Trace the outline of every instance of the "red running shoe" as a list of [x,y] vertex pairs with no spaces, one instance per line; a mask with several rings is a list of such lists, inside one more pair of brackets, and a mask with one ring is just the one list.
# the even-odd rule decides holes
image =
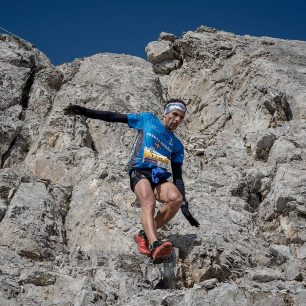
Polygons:
[[138,234],[134,236],[134,240],[138,245],[138,249],[139,253],[150,257],[151,255],[151,253],[149,249],[149,244],[144,231],[142,229]]
[[160,261],[169,255],[172,251],[172,243],[168,241],[164,242],[163,243],[159,241],[155,241],[151,246],[150,244],[151,255],[154,263],[155,262]]

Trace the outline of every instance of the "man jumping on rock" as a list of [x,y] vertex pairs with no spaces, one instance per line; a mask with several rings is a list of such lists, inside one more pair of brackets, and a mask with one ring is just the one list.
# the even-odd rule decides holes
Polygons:
[[[169,100],[164,109],[162,123],[153,113],[123,114],[114,112],[102,111],[90,109],[76,105],[70,105],[64,110],[67,115],[82,115],[89,118],[98,119],[109,122],[119,122],[128,124],[129,127],[137,129],[138,133],[134,141],[128,167],[129,168],[130,184],[132,191],[136,194],[137,198],[141,205],[141,221],[143,229],[134,238],[138,246],[139,253],[152,257],[153,261],[162,259],[172,252],[172,244],[168,241],[163,242],[158,239],[156,231],[171,220],[181,207],[182,212],[191,225],[198,227],[199,223],[191,214],[188,207],[188,202],[186,201],[184,183],[182,177],[182,167],[184,156],[184,147],[180,140],[175,136],[173,132],[183,121],[187,110],[186,105],[182,100]],[[155,215],[156,200],[164,204]],[[172,175],[166,170],[171,164],[173,179],[173,183],[167,180]]]

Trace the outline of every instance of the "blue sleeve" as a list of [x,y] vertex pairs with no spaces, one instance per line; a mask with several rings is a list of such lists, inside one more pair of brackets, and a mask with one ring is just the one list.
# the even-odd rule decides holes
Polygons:
[[128,125],[130,128],[134,128],[139,130],[143,128],[144,124],[148,118],[151,114],[149,113],[132,113],[134,114],[129,114],[127,115],[128,121]]
[[127,115],[128,119],[128,126],[131,128],[142,129],[144,120],[143,119],[143,113],[138,113],[134,114],[129,114]]

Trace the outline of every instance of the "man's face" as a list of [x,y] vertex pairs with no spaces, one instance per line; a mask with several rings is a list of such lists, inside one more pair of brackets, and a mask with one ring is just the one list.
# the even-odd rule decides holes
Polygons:
[[169,114],[164,115],[163,121],[166,128],[171,129],[169,130],[174,130],[180,125],[183,120],[185,116],[185,112],[184,112],[180,110],[172,110],[174,111],[167,113]]

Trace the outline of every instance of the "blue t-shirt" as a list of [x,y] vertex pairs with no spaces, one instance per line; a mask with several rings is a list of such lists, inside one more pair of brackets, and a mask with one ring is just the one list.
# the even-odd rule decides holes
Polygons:
[[147,168],[162,167],[167,169],[171,162],[183,163],[184,155],[184,147],[180,140],[176,137],[172,131],[166,128],[154,114],[147,112],[149,113],[128,114],[128,123],[129,127],[134,128],[138,130],[138,134],[134,141],[128,167],[130,171],[133,168]]

